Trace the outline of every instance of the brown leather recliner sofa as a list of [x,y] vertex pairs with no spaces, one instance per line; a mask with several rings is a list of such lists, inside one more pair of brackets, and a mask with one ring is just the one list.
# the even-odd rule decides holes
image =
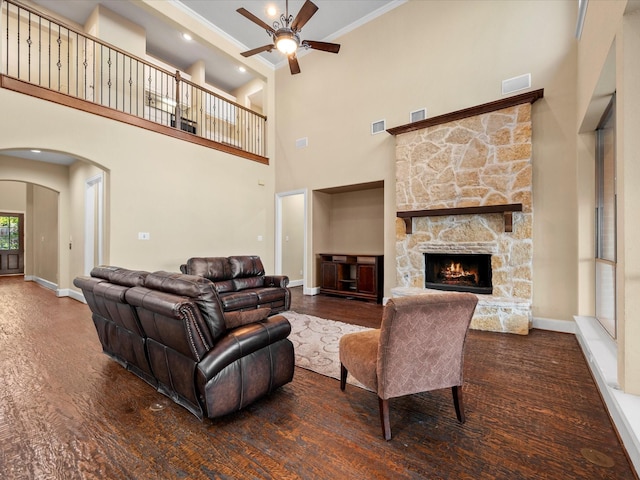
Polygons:
[[201,276],[212,281],[219,296],[224,312],[248,310],[265,307],[269,307],[272,315],[290,309],[290,292],[288,288],[289,278],[283,275],[266,275],[260,256],[248,255],[246,256],[214,257],[193,257],[179,267],[182,273]]
[[287,319],[280,315],[271,316],[268,307],[249,311],[224,313],[217,293],[211,281],[202,277],[168,272],[142,272],[113,267],[95,267],[89,277],[77,277],[73,283],[81,289],[90,308],[103,351],[158,390],[201,419],[205,417],[214,418],[240,409],[292,380],[294,369],[294,346],[288,338],[291,328]]

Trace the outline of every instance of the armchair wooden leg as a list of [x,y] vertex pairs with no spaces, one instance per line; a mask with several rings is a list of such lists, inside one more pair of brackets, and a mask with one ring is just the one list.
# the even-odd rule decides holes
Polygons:
[[457,417],[460,422],[464,423],[466,419],[465,418],[463,401],[462,386],[453,386],[452,389],[453,399]]
[[347,370],[341,362],[341,367],[340,384],[340,388],[343,392],[345,390],[346,384],[347,375],[348,371]]
[[391,439],[391,433],[389,413],[389,403],[388,399],[384,400],[379,397],[379,405],[380,415],[382,427],[382,431],[384,439],[388,441]]

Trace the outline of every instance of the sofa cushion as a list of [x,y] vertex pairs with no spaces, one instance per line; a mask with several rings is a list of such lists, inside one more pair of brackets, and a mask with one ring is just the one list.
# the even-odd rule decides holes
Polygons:
[[143,285],[148,272],[144,271],[129,270],[124,268],[109,266],[98,266],[93,268],[90,274],[91,277],[104,279],[109,281],[112,283],[128,287],[141,286]]
[[247,309],[252,308],[256,308],[258,304],[258,297],[256,292],[252,290],[246,290],[239,292],[229,292],[220,295],[220,299],[224,308],[225,312],[229,311]]
[[188,260],[186,264],[186,273],[190,275],[195,275],[204,277],[214,282],[231,279],[232,275],[231,266],[229,260],[225,257],[193,257]]
[[214,282],[215,287],[218,292],[219,293],[223,293],[232,292],[236,290],[235,285],[233,280],[226,280],[224,281],[220,281]]
[[258,322],[267,318],[271,310],[268,306],[263,308],[261,308],[250,310],[229,312],[225,313],[225,322],[228,329],[231,329],[252,323]]
[[146,278],[145,285],[148,289],[166,292],[190,298],[198,307],[209,328],[215,340],[225,333],[226,327],[220,299],[214,287],[213,283],[204,277],[184,274],[160,271],[149,274]]
[[270,304],[274,302],[283,303],[287,293],[286,289],[282,288],[260,288],[255,290],[258,297],[258,304],[261,305]]
[[264,277],[261,276],[257,277],[235,278],[232,280],[235,291],[240,291],[246,289],[252,289],[262,287],[264,284]]
[[236,278],[253,277],[260,277],[265,275],[264,267],[259,256],[253,255],[246,255],[244,256],[234,256],[228,257],[231,269],[231,278],[238,279]]

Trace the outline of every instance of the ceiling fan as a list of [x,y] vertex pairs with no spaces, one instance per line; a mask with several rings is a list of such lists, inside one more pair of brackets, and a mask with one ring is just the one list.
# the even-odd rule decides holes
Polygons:
[[309,40],[300,40],[300,33],[302,28],[316,12],[318,8],[312,1],[306,0],[302,7],[295,18],[289,14],[288,7],[288,0],[286,0],[285,13],[280,16],[280,21],[274,21],[272,27],[248,11],[244,8],[237,9],[237,12],[266,30],[267,34],[271,36],[273,42],[241,53],[245,58],[265,51],[270,52],[274,49],[276,49],[287,55],[291,74],[296,74],[301,73],[296,54],[299,47],[315,49],[332,53],[338,53],[340,49],[340,44]]

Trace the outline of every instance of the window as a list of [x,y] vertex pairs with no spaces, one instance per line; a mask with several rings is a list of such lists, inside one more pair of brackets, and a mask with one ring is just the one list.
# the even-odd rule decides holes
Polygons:
[[0,216],[0,250],[19,250],[20,246],[19,227],[19,216]]
[[615,280],[616,272],[616,163],[615,141],[616,137],[615,122],[615,95],[614,95],[601,120],[596,132],[596,217],[595,221],[596,235],[596,317],[612,337],[616,339],[616,310],[615,306],[616,288]]

